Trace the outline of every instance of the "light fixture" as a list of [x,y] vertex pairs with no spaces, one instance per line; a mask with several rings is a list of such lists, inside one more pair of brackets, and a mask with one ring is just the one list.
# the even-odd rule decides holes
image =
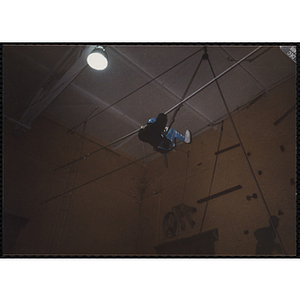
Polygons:
[[87,63],[88,63],[90,67],[96,70],[104,70],[108,65],[108,60],[106,52],[103,46],[96,46],[96,48],[88,55],[87,59]]

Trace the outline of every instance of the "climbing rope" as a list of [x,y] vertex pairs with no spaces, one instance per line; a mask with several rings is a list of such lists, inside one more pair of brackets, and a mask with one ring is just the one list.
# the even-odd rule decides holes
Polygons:
[[[266,202],[259,184],[254,173],[253,169],[251,165],[243,144],[240,138],[239,134],[237,130],[234,122],[227,104],[219,84],[217,80],[216,79],[216,83],[218,88],[224,105],[231,122],[236,135],[238,139],[240,145],[242,149],[243,154],[246,160],[251,173],[256,185],[260,195],[265,208],[269,217],[270,224],[271,224],[276,235],[285,254],[286,254],[286,252],[282,243],[281,239],[277,230],[272,220],[270,212]],[[215,78],[215,74],[209,58],[208,57],[208,61],[213,75]]]
[[[254,50],[244,57],[227,69],[211,80],[203,86],[184,99],[182,100],[174,106],[165,112],[165,114],[167,114],[176,109],[180,106],[182,105],[211,84],[237,66],[249,57],[259,50],[263,46],[259,46]],[[67,166],[71,164],[76,161],[88,158],[90,156],[117,143],[137,133],[141,129],[139,128],[126,135],[99,149],[87,154],[86,155],[81,157],[74,161],[68,163],[54,170],[58,170]]]

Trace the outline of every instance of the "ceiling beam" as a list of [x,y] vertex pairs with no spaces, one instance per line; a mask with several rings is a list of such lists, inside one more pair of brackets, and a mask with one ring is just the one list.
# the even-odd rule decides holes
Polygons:
[[[80,87],[72,81],[71,83],[70,81],[70,86],[86,97],[101,104],[102,106],[106,108],[106,107],[111,106],[110,105],[98,97],[90,93],[84,89]],[[116,116],[120,118],[125,119],[125,122],[130,125],[135,127],[136,126],[140,127],[142,125],[131,118],[123,114],[123,113],[116,109],[112,107],[110,111],[111,112]],[[18,54],[22,55],[23,59],[25,59],[29,61],[44,72],[48,72],[49,74],[49,69],[42,65],[38,62],[22,52],[18,50],[13,50],[19,53]],[[60,60],[55,69],[59,69],[58,68],[66,57],[65,57],[61,60]],[[31,128],[29,126],[22,123],[18,122],[18,124],[29,129]],[[90,106],[86,104],[85,104],[81,104],[78,106]],[[73,105],[75,104],[69,105],[73,107],[79,105],[75,105]],[[55,72],[56,71],[52,72],[52,77]],[[70,50],[66,56],[68,57]],[[97,106],[98,110],[101,107]]]
[[93,50],[94,46],[88,46],[83,49],[80,47],[74,47],[70,54],[63,62],[63,66],[59,65],[48,77],[45,81],[43,85],[38,91],[32,99],[27,107],[20,120],[20,122],[26,125],[30,126],[33,121],[50,105],[52,101],[56,99],[59,94],[68,86],[87,65],[86,56]]
[[[155,77],[145,70],[139,65],[135,62],[133,61],[125,54],[120,50],[114,46],[112,46],[108,49],[111,51],[116,55],[116,57],[140,74],[145,77],[149,80],[153,80],[153,85],[154,83],[159,89],[168,94],[168,95],[172,100],[176,101],[176,103],[182,100],[182,98],[168,87],[167,86],[163,86],[157,79],[154,80]],[[198,117],[200,117],[204,123],[209,124],[214,124],[214,121],[212,119],[205,115],[197,109],[192,105],[188,103],[186,103],[186,108],[191,112]]]
[[[265,90],[263,91],[268,91],[268,90],[259,80],[244,67],[240,64],[240,67],[249,75]],[[230,55],[230,53],[224,49],[225,48],[220,46],[220,49],[224,51],[233,61],[236,61],[232,55]],[[255,60],[258,56],[254,58],[251,61],[251,62]]]
[[[113,114],[124,121],[129,125],[133,126],[135,128],[136,126],[140,127],[144,124],[141,124],[137,122],[133,119],[127,116],[123,113],[117,109],[113,107],[110,107],[110,109],[108,112]],[[84,89],[75,84],[71,84],[72,87],[74,88],[83,95],[99,103],[105,108],[111,105],[102,100],[98,97],[88,92]]]

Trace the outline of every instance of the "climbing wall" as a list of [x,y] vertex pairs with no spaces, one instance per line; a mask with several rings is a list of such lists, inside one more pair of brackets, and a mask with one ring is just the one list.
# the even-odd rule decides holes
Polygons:
[[[232,114],[233,120],[245,150],[244,154],[229,117],[217,126],[194,138],[192,144],[178,145],[177,149],[168,154],[168,168],[165,167],[163,157],[150,163],[147,169],[149,185],[143,201],[139,251],[148,254],[166,253],[163,249],[167,249],[172,254],[170,246],[174,241],[185,243],[187,238],[197,237],[204,243],[214,243],[214,247],[206,248],[214,250],[200,251],[204,247],[176,248],[173,252],[188,251],[183,255],[208,255],[231,256],[240,255],[244,256],[267,255],[296,255],[296,233],[295,162],[295,79],[290,79],[258,99],[254,103],[250,103]],[[196,224],[191,224],[184,212],[179,216],[174,213],[174,207],[183,204],[195,208],[196,212],[190,212],[189,216]],[[208,232],[214,232],[214,238],[207,239]],[[184,231],[181,226],[182,219],[185,223]],[[247,158],[253,171],[251,173]],[[272,215],[272,223],[268,222]],[[172,126],[176,129],[176,123]]]
[[[122,154],[107,149],[79,162],[78,169],[71,167],[59,168],[71,161],[78,141],[78,133],[67,133],[67,127],[41,115],[35,122],[31,130],[24,133],[20,136],[13,134],[15,125],[9,122],[5,123],[4,150],[4,213],[5,217],[4,232],[5,238],[4,255],[112,255],[116,254],[128,255],[136,252],[136,248],[138,228],[138,201],[140,194],[138,187],[144,168],[138,164],[131,165],[116,172],[113,172],[133,161]],[[90,153],[100,148],[102,142],[86,135],[81,149],[83,154]],[[73,185],[67,184],[70,175],[75,180]]]

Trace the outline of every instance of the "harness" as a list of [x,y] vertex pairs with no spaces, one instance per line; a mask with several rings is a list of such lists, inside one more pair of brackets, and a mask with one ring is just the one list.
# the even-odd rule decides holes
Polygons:
[[[171,141],[167,139],[165,135],[166,135],[167,132],[165,132],[161,134],[162,139],[163,138],[160,143],[159,146],[158,146],[154,149],[159,152],[164,154],[171,150],[173,147],[173,145]],[[167,142],[169,142],[169,147],[165,147]]]
[[[165,128],[163,133],[161,133],[161,137],[163,138],[160,144],[155,150],[163,154],[165,154],[171,150],[172,150],[173,146],[172,142],[166,138],[166,134],[167,134],[169,130],[171,125],[174,121],[176,115],[178,111],[181,107],[183,105],[179,105],[174,112],[171,119],[169,121]],[[166,141],[169,141],[169,147],[163,147]]]

